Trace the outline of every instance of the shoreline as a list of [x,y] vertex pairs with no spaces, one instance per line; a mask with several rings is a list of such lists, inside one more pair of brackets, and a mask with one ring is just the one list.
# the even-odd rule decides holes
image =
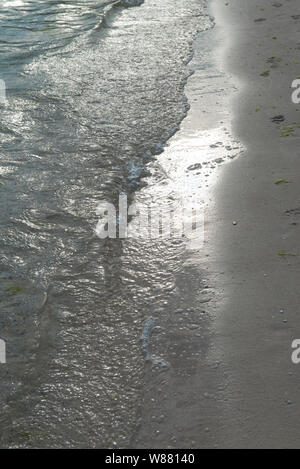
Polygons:
[[[247,0],[202,0],[157,2],[149,0],[139,9],[116,9],[106,18],[107,32],[95,29],[63,54],[48,54],[28,42],[34,53],[21,76],[8,56],[11,72],[23,86],[12,87],[3,122],[3,191],[7,202],[3,211],[2,332],[8,347],[8,363],[2,370],[3,385],[2,448],[84,447],[165,449],[227,448],[298,448],[300,444],[300,369],[292,360],[292,343],[300,337],[299,244],[300,211],[299,180],[300,105],[292,104],[292,82],[300,76],[300,4],[294,0],[260,0],[254,3]],[[132,215],[131,226],[155,221],[143,237],[101,240],[92,233],[99,216],[92,206],[102,200],[128,199],[142,206]],[[157,215],[161,211],[187,230],[174,237]],[[25,32],[27,23],[21,26],[18,15],[5,16],[4,28]],[[55,39],[78,20],[75,12],[52,31]],[[89,31],[90,11],[83,5],[78,17]],[[37,4],[26,19],[39,25],[40,11]],[[52,13],[50,8],[38,30],[39,35]],[[11,42],[12,54],[19,53],[19,43]],[[192,60],[186,59],[194,36]],[[121,3],[143,4],[143,0],[127,0]],[[145,207],[146,218],[138,220]],[[194,212],[181,210],[192,206]],[[166,237],[157,236],[166,229]],[[119,211],[119,228],[123,221]]]
[[[146,364],[143,402],[140,417],[140,424],[131,444],[134,448],[194,448],[215,446],[218,439],[217,431],[222,410],[222,375],[218,360],[211,360],[209,355],[213,339],[212,333],[214,314],[219,294],[214,273],[210,270],[208,250],[204,238],[204,244],[193,240],[188,240],[182,258],[182,270],[176,277],[177,295],[163,311],[153,312],[159,315],[159,322],[165,332],[163,343],[155,337],[151,339],[155,346],[155,353],[159,352],[170,365],[168,369],[157,371]],[[159,165],[168,177],[169,183],[163,186],[165,201],[170,193],[175,194],[175,200],[180,200],[180,195],[200,201],[200,210],[207,214],[212,202],[212,188],[217,185],[223,166],[227,166],[244,151],[239,141],[234,138],[231,127],[230,100],[236,90],[235,82],[224,70],[218,59],[217,54],[223,39],[217,26],[198,34],[193,43],[193,56],[187,67],[195,72],[190,75],[184,89],[190,108],[178,131],[168,142],[163,152],[157,159]],[[204,220],[204,231],[209,220]]]
[[[291,102],[291,83],[299,75],[297,35],[300,28],[299,5],[293,0],[286,5],[266,0],[260,0],[259,5],[233,0],[226,3],[214,0],[209,8],[215,20],[215,28],[198,35],[194,43],[194,55],[191,65],[195,72],[188,80],[185,90],[191,107],[178,132],[170,141],[159,161],[187,162],[193,153],[201,164],[206,151],[211,171],[202,181],[205,210],[205,242],[191,253],[187,264],[194,269],[189,287],[194,289],[196,272],[204,282],[186,306],[185,322],[196,304],[201,306],[203,295],[209,296],[209,303],[202,306],[204,317],[198,337],[199,351],[192,371],[179,374],[174,368],[167,376],[153,380],[150,371],[145,381],[150,387],[145,394],[141,423],[134,445],[139,448],[299,448],[300,421],[298,417],[300,376],[291,360],[291,342],[300,335],[297,316],[300,297],[297,286],[299,269],[297,237],[298,231],[296,210],[300,205],[297,189],[299,176],[297,146],[300,132],[295,123],[290,135],[283,137],[279,125],[290,126],[294,122],[300,123],[298,106]],[[221,155],[210,158],[211,138],[219,141],[213,151],[224,153],[224,148],[236,148],[235,152],[225,152],[226,157],[219,163],[213,161]],[[284,116],[283,124],[271,121],[278,115]],[[154,413],[161,414],[161,418],[153,419]]]

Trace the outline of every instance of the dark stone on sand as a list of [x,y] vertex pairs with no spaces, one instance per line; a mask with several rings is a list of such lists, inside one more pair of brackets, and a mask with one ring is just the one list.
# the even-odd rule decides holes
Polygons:
[[271,118],[272,122],[277,123],[283,123],[281,122],[285,121],[285,117],[282,115],[279,115],[275,116]]
[[290,215],[300,215],[300,207],[298,208],[287,210],[286,209],[285,214]]
[[200,169],[202,168],[202,164],[201,163],[197,163],[197,164],[192,165],[187,168],[187,170],[193,170]]

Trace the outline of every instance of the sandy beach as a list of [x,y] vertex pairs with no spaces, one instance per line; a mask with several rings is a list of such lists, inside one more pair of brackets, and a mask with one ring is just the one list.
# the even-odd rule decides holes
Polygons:
[[[174,138],[178,141],[190,138],[189,147],[193,148],[195,135],[200,139],[206,133],[215,135],[224,151],[236,147],[237,151],[214,169],[206,187],[205,243],[193,256],[192,264],[198,265],[208,284],[209,303],[205,307],[206,328],[200,338],[201,358],[182,386],[176,373],[161,381],[146,395],[143,419],[137,445],[142,447],[249,448],[297,448],[300,444],[300,428],[299,367],[291,362],[292,341],[300,335],[299,317],[299,211],[299,107],[291,101],[292,81],[299,75],[299,51],[300,7],[296,0],[281,3],[268,0],[256,2],[232,0],[227,3],[215,0],[209,9],[217,24],[212,31],[202,33],[194,44],[195,54],[192,64],[195,74],[189,80],[186,90],[191,109],[179,132]],[[168,415],[166,419],[150,419],[154,412]],[[231,141],[225,146],[224,137]]]
[[[291,344],[299,335],[299,228],[297,214],[299,200],[299,107],[291,101],[291,84],[299,74],[299,4],[295,1],[281,3],[269,1],[251,2],[231,1],[227,6],[216,0],[213,7],[217,18],[224,20],[224,34],[230,38],[223,54],[228,71],[238,77],[242,85],[233,101],[234,133],[244,144],[247,150],[244,155],[222,170],[222,181],[216,188],[216,205],[211,212],[209,237],[212,271],[218,272],[217,283],[222,298],[215,312],[215,334],[214,351],[222,363],[226,385],[226,403],[220,426],[223,430],[218,445],[226,447],[273,448],[299,448],[299,368],[291,362]],[[293,129],[291,133],[285,131],[289,126]]]
[[[300,105],[292,101],[293,81],[300,78],[300,0],[157,0],[34,2],[9,0],[1,5],[0,52],[1,157],[0,166],[1,217],[0,304],[0,371],[1,391],[0,446],[4,448],[100,448],[105,449],[300,448],[300,365],[292,361],[292,343],[300,337],[300,251],[298,238],[300,223],[300,153]],[[152,208],[150,219],[158,223],[140,236],[100,237],[97,228],[107,203],[114,209],[114,225],[141,223],[135,211],[120,216],[120,195],[132,209],[137,202],[140,214]],[[158,217],[163,213],[183,225],[188,217],[181,208],[196,201],[198,232],[172,236]],[[149,215],[141,219],[142,228],[148,227]]]

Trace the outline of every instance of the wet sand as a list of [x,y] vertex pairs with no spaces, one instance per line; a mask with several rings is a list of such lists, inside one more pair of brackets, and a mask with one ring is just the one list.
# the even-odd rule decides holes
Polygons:
[[[216,204],[210,213],[207,239],[211,256],[210,269],[217,272],[216,283],[221,295],[215,314],[215,335],[212,353],[222,362],[226,394],[218,446],[226,447],[275,448],[300,448],[300,400],[299,396],[300,368],[291,361],[291,342],[300,335],[299,310],[300,301],[299,280],[299,217],[294,210],[299,207],[300,162],[299,157],[299,107],[291,101],[291,83],[299,74],[299,51],[300,5],[296,0],[281,3],[265,0],[260,2],[230,1],[228,6],[217,0],[214,4],[214,13],[229,40],[222,53],[228,71],[239,79],[239,91],[232,103],[234,135],[242,141],[247,149],[244,155],[222,169],[222,182],[215,187]],[[283,123],[272,122],[274,116],[284,116]],[[278,126],[292,126],[292,132],[287,131]],[[278,182],[284,179],[290,183]]]
[[[296,0],[282,3],[268,0],[254,2],[233,0],[228,2],[214,0],[210,10],[217,24],[214,30],[200,35],[194,45],[195,55],[191,65],[195,72],[185,88],[191,109],[179,132],[170,142],[168,151],[175,154],[181,141],[184,160],[196,149],[195,137],[199,144],[199,161],[206,164],[200,192],[205,206],[205,243],[188,255],[187,265],[190,270],[190,283],[185,289],[193,291],[181,314],[184,322],[189,321],[192,313],[198,314],[200,330],[196,336],[197,350],[192,366],[185,368],[184,353],[173,354],[170,370],[154,376],[150,369],[146,374],[144,399],[140,426],[134,443],[134,447],[221,448],[298,448],[300,444],[300,368],[291,361],[291,342],[300,336],[299,310],[300,292],[298,287],[299,271],[299,195],[300,163],[298,146],[300,135],[299,106],[291,102],[291,82],[300,75],[299,52],[300,6]],[[178,333],[172,337],[180,350],[181,327],[178,321]],[[207,148],[201,144],[205,135],[207,139]],[[176,311],[169,311],[170,318],[176,317]],[[197,275],[203,280],[197,288]],[[213,135],[216,146],[209,140]]]

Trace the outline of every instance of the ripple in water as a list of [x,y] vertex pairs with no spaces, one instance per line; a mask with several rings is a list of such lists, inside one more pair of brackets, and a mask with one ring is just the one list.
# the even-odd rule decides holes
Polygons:
[[155,165],[157,172],[152,184],[166,177],[154,160],[166,141],[177,129],[187,110],[183,89],[188,73],[186,66],[191,54],[191,42],[197,32],[209,28],[212,21],[205,14],[203,1],[189,0],[101,2],[93,1],[5,1],[0,8],[0,78],[6,81],[8,105],[1,108],[0,146],[0,272],[1,282],[0,336],[7,341],[7,365],[0,367],[1,385],[1,447],[129,447],[139,421],[139,407],[142,401],[145,363],[140,340],[146,319],[153,315],[157,325],[166,320],[167,305],[175,304],[180,293],[177,278],[183,268],[184,241],[98,239],[94,234],[97,221],[96,207],[102,199],[117,205],[119,194],[126,193],[130,202],[147,182],[147,169]]

